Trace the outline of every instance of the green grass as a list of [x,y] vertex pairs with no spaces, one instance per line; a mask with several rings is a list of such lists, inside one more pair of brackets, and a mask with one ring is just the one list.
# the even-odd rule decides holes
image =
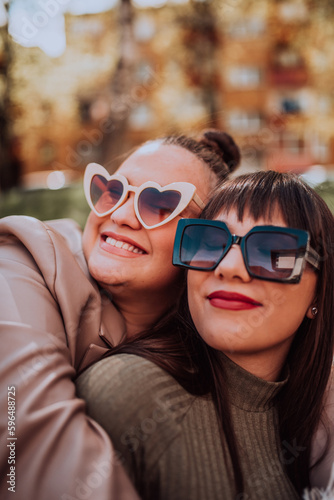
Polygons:
[[43,189],[27,191],[17,189],[0,195],[0,217],[11,215],[27,215],[35,217],[41,220],[49,220],[61,218],[73,218],[83,228],[90,210],[84,195],[82,184],[78,183],[62,189],[56,190],[49,190]]
[[316,190],[319,194],[325,201],[329,207],[333,214],[334,214],[334,182],[328,182],[330,181],[322,183],[318,186],[317,186]]

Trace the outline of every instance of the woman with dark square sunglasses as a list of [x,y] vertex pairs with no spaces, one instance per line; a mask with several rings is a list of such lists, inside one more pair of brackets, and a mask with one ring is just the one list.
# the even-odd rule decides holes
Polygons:
[[[198,216],[211,189],[237,166],[240,157],[238,148],[231,137],[217,130],[206,131],[197,138],[174,136],[146,143],[128,156],[114,176],[97,164],[89,167],[86,175],[87,197],[93,208],[82,236],[75,223],[66,220],[43,223],[30,217],[7,217],[0,222],[0,325],[2,344],[0,367],[0,378],[2,382],[0,423],[5,439],[8,422],[18,419],[15,467],[17,480],[15,493],[17,497],[32,500],[91,497],[101,500],[138,498],[114,454],[110,441],[104,431],[86,415],[84,405],[75,395],[74,375],[102,357],[112,346],[160,320],[175,304],[181,291],[180,284],[183,272],[172,265],[172,250],[177,221],[182,216]],[[8,498],[7,474],[11,471],[7,462],[9,450],[4,443],[0,453],[0,460],[3,465],[0,498]],[[6,408],[12,409],[9,421]],[[10,424],[10,432],[15,432],[15,426]],[[100,203],[108,208],[100,210]]]
[[258,172],[227,181],[219,187],[199,219],[179,221],[174,250],[174,263],[188,269],[187,292],[182,298],[178,312],[163,324],[117,349],[121,356],[111,356],[90,368],[78,380],[79,393],[87,400],[89,412],[107,429],[143,499],[261,499],[275,498],[283,500],[300,498],[305,488],[326,486],[334,458],[334,429],[332,370],[334,335],[334,218],[324,201],[309,187],[293,175],[273,172]]

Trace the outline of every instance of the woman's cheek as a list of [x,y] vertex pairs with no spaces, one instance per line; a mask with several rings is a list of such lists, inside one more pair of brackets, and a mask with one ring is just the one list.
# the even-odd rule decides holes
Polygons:
[[188,280],[188,301],[190,313],[194,323],[197,329],[200,330],[202,325],[203,320],[202,315],[205,314],[203,301],[201,301],[200,295],[198,292],[197,285]]
[[82,240],[83,250],[86,260],[88,260],[90,255],[92,251],[98,235],[98,225],[96,220],[97,218],[95,214],[91,212],[88,218],[83,232],[83,236]]

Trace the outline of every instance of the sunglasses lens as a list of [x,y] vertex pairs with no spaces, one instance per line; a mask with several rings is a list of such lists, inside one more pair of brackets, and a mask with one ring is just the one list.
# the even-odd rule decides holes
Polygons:
[[278,233],[259,232],[250,234],[246,241],[246,254],[249,270],[256,276],[263,278],[279,280],[283,281],[289,278],[294,270],[297,258],[300,257],[300,250],[298,246],[298,238],[292,234]]
[[181,199],[181,192],[170,190],[161,192],[154,188],[149,188],[144,189],[139,195],[138,204],[138,209],[142,219],[147,226],[153,226],[162,222],[170,216],[175,211],[179,204]]
[[91,181],[90,192],[91,200],[95,208],[98,213],[103,214],[109,210],[113,208],[120,199],[122,195],[124,190],[123,185],[119,180],[113,179],[109,181],[104,177],[100,175],[94,175]]
[[198,269],[210,269],[215,266],[222,256],[225,250],[229,240],[229,234],[222,228],[200,225],[192,225],[186,227],[184,230],[181,244],[180,259],[182,263]]

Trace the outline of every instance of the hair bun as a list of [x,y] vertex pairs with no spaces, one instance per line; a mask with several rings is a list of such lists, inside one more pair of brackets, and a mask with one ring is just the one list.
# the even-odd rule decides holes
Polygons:
[[225,132],[221,131],[217,129],[207,129],[202,131],[198,140],[204,144],[210,147],[222,158],[224,162],[228,167],[230,172],[234,171],[240,163],[241,156],[240,151],[238,147],[231,136]]

